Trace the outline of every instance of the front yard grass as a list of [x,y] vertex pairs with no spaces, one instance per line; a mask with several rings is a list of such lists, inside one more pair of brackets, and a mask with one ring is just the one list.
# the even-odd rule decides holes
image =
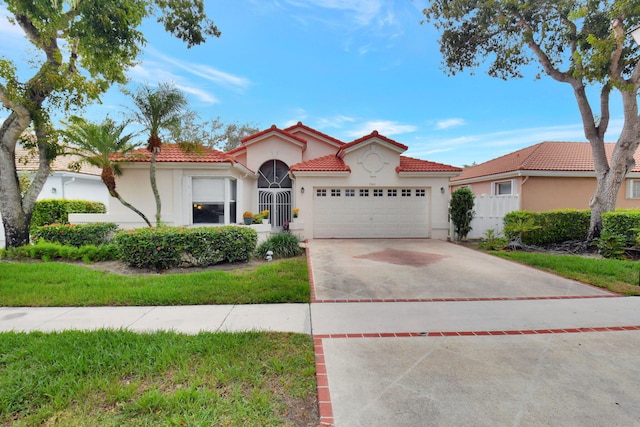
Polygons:
[[93,270],[86,267],[58,262],[0,262],[0,306],[137,306],[280,303],[309,303],[310,294],[307,263],[304,256],[265,263],[254,268],[229,271],[211,270],[197,273],[150,275],[122,275]]
[[100,330],[91,332],[69,331],[54,333],[0,333],[0,425],[32,426],[36,425],[93,426],[215,426],[318,425],[313,341],[310,335],[256,332],[236,333],[204,333],[189,335],[166,332],[143,334],[125,331]]
[[494,255],[528,265],[543,270],[555,273],[561,276],[609,290],[616,293],[630,296],[640,295],[640,263],[632,261],[586,257],[574,255],[563,255],[516,251],[508,252],[495,252],[489,252]]

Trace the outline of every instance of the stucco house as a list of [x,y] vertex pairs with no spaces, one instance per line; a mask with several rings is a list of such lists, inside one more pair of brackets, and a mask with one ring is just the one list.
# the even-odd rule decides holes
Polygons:
[[[78,170],[72,166],[81,159],[74,155],[57,156],[51,164],[51,173],[47,179],[37,199],[62,199],[85,200],[101,202],[108,207],[110,197],[106,188],[100,179],[101,170],[83,162]],[[39,166],[38,153],[19,146],[16,149],[16,166],[19,174],[34,175]],[[0,216],[0,247],[4,247],[5,242],[4,227]]]
[[[408,147],[376,132],[347,143],[299,123],[284,129],[273,126],[243,139],[239,147],[226,153],[208,148],[189,150],[179,144],[165,144],[157,158],[157,179],[162,201],[162,219],[165,224],[190,226],[242,223],[243,212],[250,211],[256,213],[266,209],[270,211],[271,230],[275,232],[287,227],[304,239],[320,238],[415,237],[446,238],[449,229],[448,218],[449,179],[458,175],[463,170],[453,166],[402,156]],[[155,205],[149,182],[149,154],[143,148],[122,159],[123,175],[117,178],[118,191],[151,219],[154,215]],[[114,221],[124,227],[144,226],[139,218],[116,202],[110,204],[108,213],[101,215],[72,215],[73,222]],[[294,219],[293,209],[300,211]]]
[[[588,209],[590,199],[595,191],[596,183],[591,146],[585,142],[541,142],[475,166],[465,168],[463,172],[451,180],[452,192],[463,185],[469,188],[477,195],[500,196],[517,196],[517,210],[544,211],[563,208]],[[636,165],[629,173],[620,189],[617,200],[616,208],[640,208],[640,153],[635,153]],[[615,144],[608,142],[605,146],[608,157],[611,157]]]

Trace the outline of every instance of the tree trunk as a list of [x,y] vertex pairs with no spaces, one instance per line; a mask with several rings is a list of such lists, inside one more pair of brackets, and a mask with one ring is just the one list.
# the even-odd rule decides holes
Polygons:
[[140,216],[150,228],[152,225],[146,216],[140,211],[135,207],[123,199],[116,191],[114,196],[115,197],[119,200],[121,204],[128,208]]
[[3,123],[0,132],[0,213],[2,217],[5,234],[5,248],[22,246],[29,243],[30,223],[33,210],[37,197],[40,192],[49,173],[49,164],[46,153],[46,146],[38,144],[39,152],[40,166],[24,197],[21,194],[15,159],[15,151],[18,139],[31,122],[31,116],[25,108],[16,108]]
[[593,152],[594,165],[597,183],[595,192],[590,201],[591,213],[590,229],[587,238],[587,242],[599,237],[602,230],[602,214],[615,210],[618,193],[628,173],[635,165],[634,155],[640,143],[640,123],[636,96],[636,92],[621,90],[624,112],[624,122],[622,130],[609,162],[605,155],[604,140],[600,138],[590,138]]
[[599,237],[602,230],[602,214],[615,210],[617,196],[621,183],[611,179],[613,175],[610,171],[605,177],[597,179],[596,190],[590,201],[591,214],[589,231],[587,237],[587,242],[590,242]]
[[156,157],[159,150],[155,149],[151,152],[150,167],[150,181],[156,204],[156,212],[155,216],[156,222],[156,226],[161,226],[161,203],[160,194],[157,186],[156,177]]

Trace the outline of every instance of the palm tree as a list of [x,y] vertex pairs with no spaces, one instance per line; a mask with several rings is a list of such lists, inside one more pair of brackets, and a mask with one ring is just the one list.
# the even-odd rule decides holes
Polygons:
[[78,117],[71,117],[69,124],[63,133],[66,139],[74,146],[70,148],[70,153],[80,156],[84,162],[102,169],[101,178],[108,190],[110,195],[118,200],[126,207],[130,209],[140,216],[149,227],[151,224],[147,217],[140,211],[121,197],[116,188],[115,176],[119,176],[121,171],[118,163],[111,158],[117,153],[125,154],[137,147],[131,141],[135,134],[121,135],[128,123],[117,124],[108,117],[101,123],[94,123]]
[[161,83],[156,89],[145,85],[139,88],[137,93],[129,93],[138,111],[134,111],[134,119],[142,125],[149,134],[147,149],[151,154],[150,163],[150,181],[156,204],[156,220],[158,226],[161,222],[161,202],[156,180],[156,157],[161,151],[162,141],[159,133],[164,130],[171,131],[180,125],[181,114],[185,111],[188,102],[183,92],[170,83]]

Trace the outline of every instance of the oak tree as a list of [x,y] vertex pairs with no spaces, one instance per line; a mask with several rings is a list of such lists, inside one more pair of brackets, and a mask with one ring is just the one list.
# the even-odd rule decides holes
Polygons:
[[[220,32],[204,11],[204,0],[1,0],[0,5],[5,6],[13,23],[21,28],[26,38],[38,54],[32,60],[35,72],[31,75],[28,68],[19,70],[16,60],[0,55],[0,103],[9,113],[0,126],[0,210],[4,224],[7,248],[29,243],[29,226],[35,202],[49,174],[51,160],[57,155],[59,144],[51,121],[52,112],[64,113],[96,101],[113,83],[126,83],[126,71],[134,64],[146,40],[140,26],[146,18],[155,17],[165,30],[183,41],[190,47],[203,43],[208,36],[219,36]],[[19,138],[30,125],[34,128],[39,158],[39,168],[23,197],[20,192],[19,178],[16,169],[15,149]]]
[[[640,122],[637,99],[640,80],[639,49],[626,33],[640,22],[640,0],[600,1],[596,0],[433,0],[423,12],[427,22],[432,23],[441,33],[440,48],[446,70],[453,74],[469,69],[475,69],[488,62],[488,75],[504,79],[520,78],[534,67],[553,79],[571,87],[582,120],[584,135],[591,145],[597,182],[595,191],[590,201],[591,223],[587,241],[599,236],[602,226],[601,214],[615,209],[617,195],[626,175],[635,165],[633,156],[640,142]],[[605,139],[610,119],[610,102],[613,90],[620,93],[625,121],[609,160],[605,151]],[[597,94],[592,100],[589,96],[588,87],[593,87]]]

